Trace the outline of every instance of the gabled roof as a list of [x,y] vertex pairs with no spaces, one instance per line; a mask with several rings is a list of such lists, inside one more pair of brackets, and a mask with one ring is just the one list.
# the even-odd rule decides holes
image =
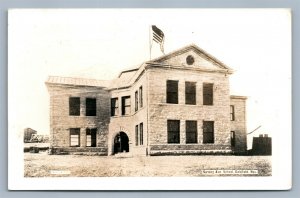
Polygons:
[[184,47],[171,52],[167,54],[151,60],[147,62],[150,63],[158,63],[163,62],[163,61],[179,55],[189,51],[192,50],[198,54],[200,56],[214,63],[222,69],[232,71],[232,69],[216,58],[208,53],[207,52],[196,45],[195,44],[191,44]]
[[89,79],[85,78],[69,77],[51,76],[49,76],[46,82],[46,84],[56,84],[73,85],[84,86],[101,87],[108,87],[110,83],[110,81],[103,80]]

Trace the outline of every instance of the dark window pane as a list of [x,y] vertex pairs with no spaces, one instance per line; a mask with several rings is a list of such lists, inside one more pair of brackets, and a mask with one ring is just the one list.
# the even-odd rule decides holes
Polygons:
[[203,143],[214,143],[214,122],[212,121],[203,121]]
[[186,121],[186,143],[197,143],[197,121]]
[[131,106],[130,103],[130,96],[124,96],[126,97],[122,97],[122,115],[129,115],[130,113]]
[[80,98],[78,97],[70,97],[69,100],[69,115],[76,116],[80,116]]
[[167,121],[168,135],[168,143],[180,143],[180,121],[178,120],[169,120]]
[[235,131],[231,131],[231,145],[234,146],[235,146]]
[[194,104],[195,106],[196,102],[196,83],[194,82],[185,82],[185,96],[186,104]]
[[232,105],[230,105],[230,120],[233,121],[235,120],[235,115],[234,106]]
[[96,116],[96,99],[94,98],[86,98],[86,116]]
[[168,80],[167,83],[167,103],[179,104],[178,103],[178,81],[176,81]]
[[204,133],[203,136],[203,143],[214,143],[214,134],[212,133]]
[[203,85],[203,104],[206,105],[213,105],[213,84],[209,83],[210,84],[206,83],[204,84]]
[[143,145],[143,123],[140,123],[140,145]]
[[139,110],[138,109],[138,91],[136,91],[135,94],[135,111]]
[[96,142],[97,132],[97,128],[89,129],[90,128],[86,129],[86,146],[89,147],[96,147]]
[[142,85],[139,89],[139,95],[140,107],[143,107],[143,90]]
[[135,128],[135,145],[138,146],[138,125],[136,125]]
[[111,116],[114,116],[118,115],[119,108],[118,107],[118,98],[112,98],[111,101]]

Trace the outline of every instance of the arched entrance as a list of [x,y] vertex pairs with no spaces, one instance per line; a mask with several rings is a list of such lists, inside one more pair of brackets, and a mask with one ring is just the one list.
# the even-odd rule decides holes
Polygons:
[[113,154],[115,154],[121,152],[129,152],[129,139],[126,133],[122,132],[120,132],[115,136],[114,141],[114,149]]

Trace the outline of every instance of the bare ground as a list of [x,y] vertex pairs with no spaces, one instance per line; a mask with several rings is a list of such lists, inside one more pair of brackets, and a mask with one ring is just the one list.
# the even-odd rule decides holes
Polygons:
[[[130,157],[124,158],[112,156],[94,156],[72,155],[49,155],[45,152],[36,154],[28,153],[24,153],[24,176],[27,177],[83,177],[109,177],[128,176],[132,177],[139,176],[161,176],[165,177],[176,176],[271,176],[271,156],[195,156],[162,156],[140,157]],[[234,174],[209,174],[203,170],[257,170],[258,174],[251,175],[245,174],[240,175]]]

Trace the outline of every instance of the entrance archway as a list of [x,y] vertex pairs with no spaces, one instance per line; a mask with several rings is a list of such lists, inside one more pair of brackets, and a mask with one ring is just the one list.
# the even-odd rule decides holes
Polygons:
[[126,133],[122,132],[120,132],[115,136],[114,141],[114,149],[113,154],[115,154],[121,152],[129,152],[129,139]]

